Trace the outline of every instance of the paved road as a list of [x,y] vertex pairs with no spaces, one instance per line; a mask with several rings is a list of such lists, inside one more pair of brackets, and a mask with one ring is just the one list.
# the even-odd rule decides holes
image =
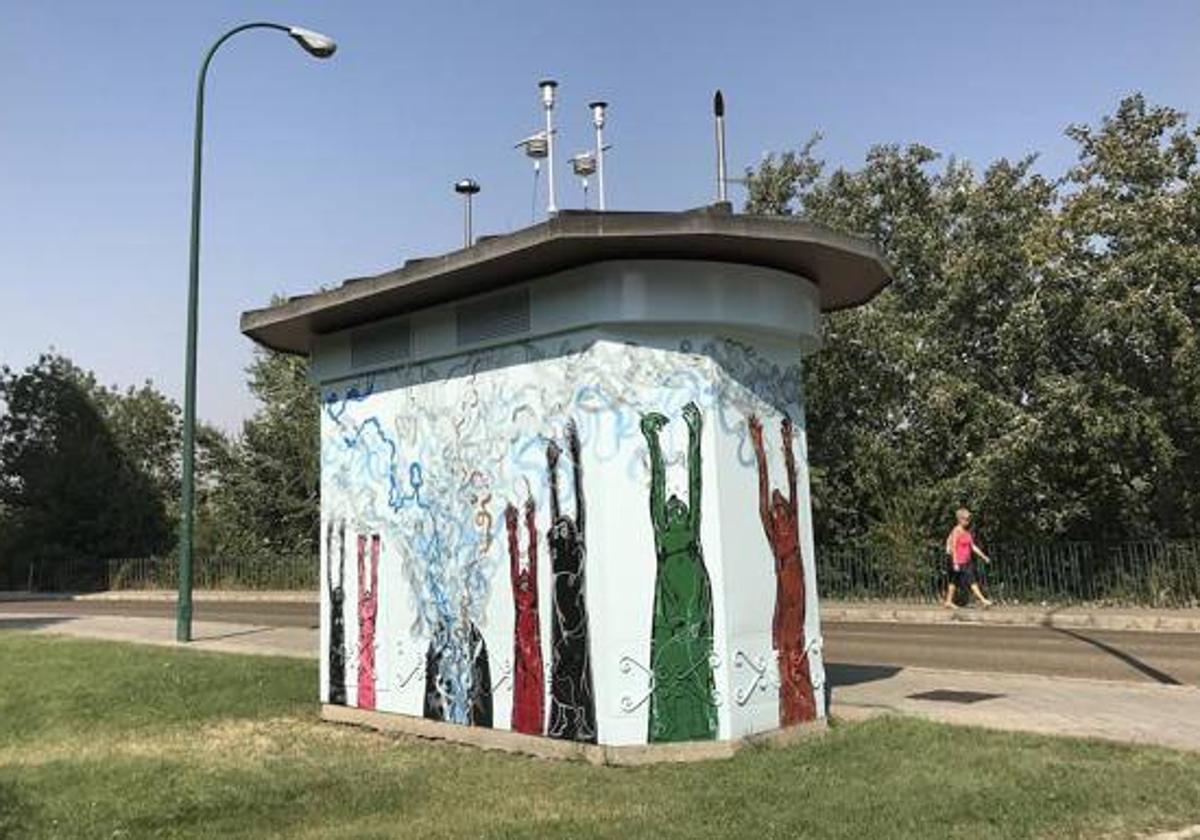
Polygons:
[[[836,683],[839,675],[862,674],[862,666],[903,668],[908,667],[999,673],[1032,674],[1165,684],[1200,685],[1200,634],[1087,631],[981,625],[927,625],[825,622],[825,657]],[[319,619],[316,604],[256,602],[196,602],[194,616],[197,621],[220,621],[281,627],[316,627]],[[0,614],[32,612],[55,615],[119,615],[149,617],[173,617],[174,605],[168,602],[42,601],[0,603]]]

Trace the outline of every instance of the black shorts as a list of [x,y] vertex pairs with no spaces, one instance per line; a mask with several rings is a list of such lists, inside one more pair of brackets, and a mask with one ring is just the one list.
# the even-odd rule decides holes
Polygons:
[[977,577],[974,562],[970,561],[953,571],[951,579],[959,588],[968,589],[977,582]]

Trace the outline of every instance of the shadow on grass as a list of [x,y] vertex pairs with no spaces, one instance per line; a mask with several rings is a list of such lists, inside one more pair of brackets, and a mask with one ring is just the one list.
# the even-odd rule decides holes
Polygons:
[[248,629],[232,631],[223,633],[195,634],[192,641],[212,641],[257,635],[278,629],[273,627],[256,627]]

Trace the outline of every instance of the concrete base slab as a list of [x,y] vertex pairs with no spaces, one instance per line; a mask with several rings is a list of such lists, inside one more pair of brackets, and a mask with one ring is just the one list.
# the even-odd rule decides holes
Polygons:
[[325,703],[322,707],[322,718],[327,721],[368,727],[383,732],[468,745],[483,749],[528,755],[545,759],[584,761],[593,765],[630,766],[660,763],[701,761],[729,758],[748,746],[788,744],[824,733],[827,728],[824,720],[758,734],[734,741],[691,742],[624,746],[595,745],[481,727],[475,727],[424,719],[402,714],[388,713]]

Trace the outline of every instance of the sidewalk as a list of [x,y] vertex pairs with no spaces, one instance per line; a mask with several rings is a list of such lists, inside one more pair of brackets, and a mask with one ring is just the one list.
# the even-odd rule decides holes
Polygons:
[[[171,619],[118,616],[66,616],[37,613],[32,606],[28,612],[0,614],[0,630],[24,630],[36,633],[66,635],[76,637],[167,646],[179,646],[175,639],[175,622]],[[317,655],[318,630],[300,627],[273,627],[240,623],[195,621],[193,625],[193,641],[185,646],[189,649],[233,653],[315,659]]]
[[[1015,731],[1100,738],[1116,741],[1200,750],[1200,688],[1195,687],[929,669],[829,664],[828,676],[832,689],[832,715],[850,720],[885,713],[910,714],[936,721]],[[5,629],[174,646],[174,621],[161,618],[39,615],[33,605],[28,612],[0,615],[0,633]],[[216,622],[196,622],[190,649],[316,659],[318,636],[316,629]]]
[[[193,590],[192,597],[194,603],[211,602],[278,603],[319,603],[319,593],[315,591],[227,590]],[[85,601],[136,601],[173,602],[177,600],[176,590],[115,590],[100,592],[48,597]]]
[[882,601],[836,601],[823,599],[820,605],[822,622],[846,623],[867,622],[920,624],[944,624],[965,623],[1010,626],[1038,626],[1071,629],[1187,633],[1200,633],[1200,609],[1166,609],[1105,607],[1019,606],[998,605],[988,609],[970,608],[948,610],[938,605],[916,604]]
[[913,715],[935,721],[1013,731],[1095,738],[1137,744],[1148,744],[1200,751],[1200,688],[1010,674],[987,674],[913,668],[832,666],[830,670],[833,715],[852,720],[884,713]]

